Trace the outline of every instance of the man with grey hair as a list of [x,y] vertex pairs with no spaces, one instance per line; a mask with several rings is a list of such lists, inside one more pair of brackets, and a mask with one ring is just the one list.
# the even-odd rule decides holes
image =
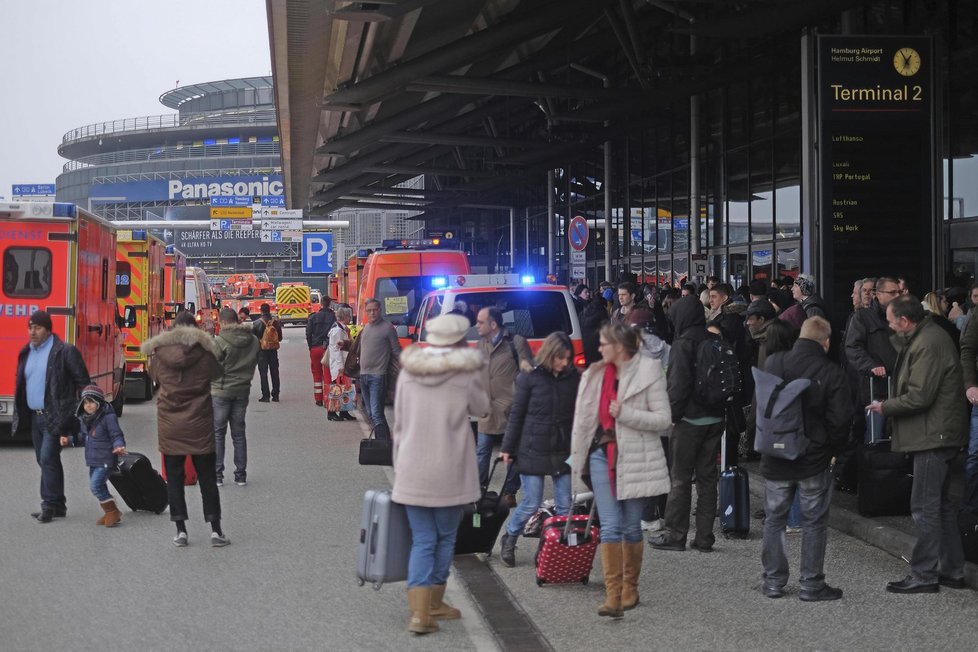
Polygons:
[[866,308],[870,307],[875,296],[875,291],[878,278],[872,277],[868,277],[862,280],[861,289],[861,307]]
[[966,588],[964,576],[964,555],[957,523],[957,509],[949,494],[950,464],[967,440],[967,420],[962,393],[963,379],[958,353],[951,337],[926,314],[919,299],[911,295],[901,295],[891,301],[886,308],[887,320],[899,350],[894,373],[892,398],[871,403],[866,409],[886,417],[890,421],[893,451],[909,453],[913,456],[913,480],[911,496],[911,511],[918,533],[910,561],[910,573],[903,580],[887,583],[886,591],[901,594],[938,592],[941,586],[958,589]]
[[816,284],[814,276],[806,274],[799,274],[791,288],[793,298],[800,304],[801,308],[805,311],[806,317],[812,317],[817,316],[828,319],[827,313],[824,300],[816,293]]

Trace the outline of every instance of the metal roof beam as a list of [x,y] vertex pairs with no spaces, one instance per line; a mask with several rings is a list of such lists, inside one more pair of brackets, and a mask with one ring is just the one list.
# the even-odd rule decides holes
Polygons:
[[620,91],[611,91],[601,88],[575,87],[500,79],[486,78],[472,78],[459,75],[440,75],[425,77],[408,84],[407,91],[469,94],[499,96],[508,96],[534,98],[539,97],[553,97],[607,100],[616,98],[623,99],[629,96]]
[[362,168],[365,173],[418,175],[423,174],[441,176],[468,177],[477,178],[493,178],[498,176],[495,172],[483,170],[467,170],[451,168],[428,166],[400,166],[389,165],[385,166],[374,166]]
[[435,145],[481,147],[530,148],[543,146],[548,144],[544,141],[537,141],[526,139],[510,139],[487,136],[462,135],[439,132],[429,132],[425,131],[411,132],[400,131],[380,137],[380,142],[405,143]]
[[366,104],[391,93],[422,77],[443,71],[457,69],[490,54],[509,48],[541,35],[561,29],[563,25],[555,18],[562,15],[581,16],[601,11],[611,4],[612,0],[551,0],[546,2],[534,3],[533,9],[508,15],[498,24],[479,31],[356,83],[346,88],[336,90],[327,96],[327,101],[348,104]]

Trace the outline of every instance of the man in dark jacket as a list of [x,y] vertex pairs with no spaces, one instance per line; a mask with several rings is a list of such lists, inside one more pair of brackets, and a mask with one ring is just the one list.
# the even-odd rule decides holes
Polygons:
[[[846,333],[845,346],[846,361],[856,376],[862,379],[858,388],[858,405],[866,405],[873,401],[885,398],[887,390],[885,380],[874,381],[872,395],[870,391],[870,378],[884,378],[892,374],[897,356],[896,351],[890,340],[891,332],[886,320],[886,307],[899,293],[898,283],[894,278],[883,277],[877,280],[876,291],[876,298],[871,301],[869,307],[856,310],[851,319]],[[865,419],[859,417],[858,421],[865,425]],[[862,435],[861,429],[857,434]]]
[[64,494],[64,472],[60,457],[62,436],[77,431],[78,423],[75,414],[79,392],[91,383],[88,371],[79,351],[72,345],[64,342],[52,332],[52,319],[46,311],[37,310],[29,318],[29,344],[24,346],[18,354],[12,432],[31,430],[36,459],[41,471],[41,510],[31,515],[42,523],[49,523],[56,517],[64,517],[66,513],[66,498]]
[[970,416],[969,439],[965,464],[965,487],[962,499],[962,509],[978,514],[978,316],[978,311],[974,307],[960,338],[960,359],[967,399],[970,406]]
[[762,551],[764,574],[763,593],[768,598],[781,598],[789,575],[788,562],[784,548],[784,534],[787,517],[796,493],[800,494],[802,517],[802,536],[799,598],[804,601],[836,600],[842,597],[842,590],[827,585],[824,580],[824,561],[827,538],[827,524],[833,484],[830,463],[833,456],[845,446],[851,415],[848,382],[842,369],[827,358],[831,336],[831,326],[824,318],[812,317],[804,322],[798,339],[790,351],[772,354],[766,361],[765,370],[787,381],[803,378],[810,379],[811,384],[802,396],[805,434],[809,444],[803,455],[793,461],[762,454],[760,471],[765,480],[765,516]]
[[[258,366],[261,388],[261,395],[258,402],[280,401],[280,382],[278,349],[283,338],[283,332],[281,322],[271,316],[269,304],[263,303],[260,307],[260,317],[252,325],[253,332],[261,344],[258,357]],[[263,342],[265,330],[270,327],[275,328],[279,341],[274,343],[273,348],[267,348]],[[271,380],[271,386],[269,386],[269,376]]]
[[332,300],[327,295],[324,299],[318,312],[311,314],[307,320],[306,331],[306,338],[309,349],[310,360],[313,382],[315,404],[320,407],[324,405],[324,385],[327,390],[331,382],[329,367],[322,364],[322,360],[328,344],[329,333],[336,321],[335,312],[329,307]]
[[889,418],[892,435],[892,451],[911,453],[913,458],[913,484],[911,496],[911,512],[919,534],[910,559],[911,571],[904,580],[887,583],[886,590],[895,593],[936,593],[941,585],[951,588],[965,588],[963,548],[957,524],[957,509],[949,495],[950,464],[959,450],[967,441],[967,422],[966,401],[962,395],[963,379],[958,354],[950,337],[926,315],[919,300],[912,295],[901,295],[887,305],[887,317],[898,352],[894,373],[892,398],[871,404],[866,408]]
[[709,337],[717,337],[708,333],[703,306],[697,296],[687,296],[674,303],[669,311],[676,335],[672,345],[667,376],[668,391],[674,427],[670,443],[672,462],[671,474],[672,482],[666,506],[663,531],[648,540],[654,549],[684,551],[688,533],[691,499],[692,477],[695,471],[697,486],[696,534],[691,547],[704,552],[711,551],[715,540],[713,530],[717,507],[717,485],[718,475],[716,460],[724,425],[725,405],[701,405],[694,396],[697,352],[700,344]]

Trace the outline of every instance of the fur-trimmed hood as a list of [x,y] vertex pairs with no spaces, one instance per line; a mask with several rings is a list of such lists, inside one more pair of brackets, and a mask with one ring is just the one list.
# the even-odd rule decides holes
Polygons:
[[483,352],[477,349],[467,347],[463,348],[427,347],[423,348],[417,345],[412,345],[401,351],[400,360],[402,370],[407,372],[416,377],[418,381],[427,384],[437,384],[441,382],[444,375],[453,373],[474,371],[482,368],[487,362]]
[[197,327],[187,326],[177,326],[166,332],[143,343],[139,349],[147,355],[155,355],[177,370],[195,364],[198,360],[199,356],[192,354],[192,349],[197,346],[217,359],[218,351],[211,335]]

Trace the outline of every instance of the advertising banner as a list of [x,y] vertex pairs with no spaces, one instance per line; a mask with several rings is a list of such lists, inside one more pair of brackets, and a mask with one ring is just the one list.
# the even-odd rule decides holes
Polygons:
[[256,197],[284,195],[284,186],[281,174],[269,174],[226,177],[192,177],[95,184],[91,185],[91,196],[94,201],[103,198],[119,202],[201,200],[207,200],[214,197],[232,197],[243,196]]

